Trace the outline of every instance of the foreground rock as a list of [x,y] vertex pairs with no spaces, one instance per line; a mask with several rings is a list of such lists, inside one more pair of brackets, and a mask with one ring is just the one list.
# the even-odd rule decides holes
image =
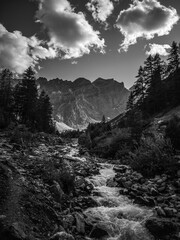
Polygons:
[[174,236],[178,229],[176,224],[170,220],[166,219],[159,219],[154,217],[154,218],[149,219],[147,220],[145,225],[152,235],[153,235],[159,238],[160,239],[167,239],[172,240]]
[[43,134],[34,134],[29,142],[22,140],[14,140],[13,133],[5,132],[0,132],[0,240],[32,240],[63,239],[72,240],[85,235],[85,232],[87,227],[82,210],[91,207],[98,205],[90,196],[93,186],[85,180],[85,177],[98,172],[98,167],[96,163],[92,161],[84,162],[68,160],[65,153],[67,144],[63,144],[60,137]]

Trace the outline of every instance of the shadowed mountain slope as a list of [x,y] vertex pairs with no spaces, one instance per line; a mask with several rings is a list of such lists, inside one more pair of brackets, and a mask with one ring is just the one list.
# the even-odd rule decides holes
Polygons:
[[39,78],[38,81],[40,88],[46,91],[50,97],[54,110],[54,118],[58,121],[63,122],[67,125],[73,128],[82,128],[86,127],[89,123],[101,121],[103,115],[109,120],[115,117],[121,113],[125,110],[127,100],[129,95],[129,91],[124,87],[124,83],[120,83],[112,79],[105,79],[99,78],[92,82],[84,78],[77,78],[74,82],[68,81],[64,81],[59,79],[55,79],[48,81],[44,78]]

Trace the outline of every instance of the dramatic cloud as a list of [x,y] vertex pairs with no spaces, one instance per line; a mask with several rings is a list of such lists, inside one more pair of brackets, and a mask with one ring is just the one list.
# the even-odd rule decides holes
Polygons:
[[102,53],[104,50],[104,40],[99,38],[99,32],[93,30],[93,27],[89,24],[85,18],[85,16],[82,12],[76,13],[74,11],[70,4],[67,0],[41,0],[40,2],[39,9],[36,15],[37,19],[41,22],[48,31],[49,36],[50,40],[48,45],[57,48],[61,53],[61,58],[68,59],[73,58],[77,58],[90,53],[90,49],[92,48],[95,50],[99,49]]
[[152,39],[155,35],[159,36],[168,35],[172,29],[174,25],[178,22],[179,18],[176,9],[170,7],[168,8],[162,5],[156,0],[144,0],[140,1],[138,0],[134,0],[128,9],[121,11],[119,15],[117,20],[116,27],[120,29],[120,31],[124,36],[124,40],[120,46],[120,49],[127,51],[129,45],[135,44],[138,38],[142,37],[148,39]]
[[14,31],[13,33],[7,31],[5,27],[1,24],[0,25],[0,67],[3,67],[11,69],[10,70],[19,74],[21,74],[30,66],[34,66],[38,63],[40,59],[53,58],[56,56],[56,51],[51,48],[47,49],[41,46],[42,42],[38,40],[35,36],[28,38],[24,36],[22,36],[22,33],[18,31]]
[[156,44],[149,44],[149,49],[151,50],[147,51],[146,52],[147,55],[151,55],[153,56],[157,54],[157,53],[162,56],[167,56],[169,55],[169,51],[171,47],[170,45],[166,44],[162,45]]
[[86,4],[88,10],[92,12],[92,15],[95,20],[99,22],[104,23],[107,27],[106,19],[111,15],[113,10],[114,10],[114,6],[112,2],[109,0],[89,0],[91,1]]

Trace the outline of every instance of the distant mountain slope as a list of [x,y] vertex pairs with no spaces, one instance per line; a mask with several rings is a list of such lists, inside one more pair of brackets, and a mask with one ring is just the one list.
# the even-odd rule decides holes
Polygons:
[[57,121],[62,122],[69,126],[73,128],[79,128],[81,129],[87,126],[89,122],[94,122],[101,121],[103,114],[109,120],[115,117],[121,113],[125,110],[127,100],[129,95],[129,91],[125,88],[123,83],[119,83],[113,79],[106,79],[98,78],[92,83],[88,80],[84,78],[77,78],[74,82],[68,81],[64,81],[59,79],[55,79],[48,81],[44,78],[38,78],[38,84],[40,85],[40,89],[44,89],[50,97],[54,110],[54,117]]
[[70,127],[65,124],[66,123],[60,122],[56,122],[56,130],[57,128],[58,132],[62,132],[72,130],[74,129]]

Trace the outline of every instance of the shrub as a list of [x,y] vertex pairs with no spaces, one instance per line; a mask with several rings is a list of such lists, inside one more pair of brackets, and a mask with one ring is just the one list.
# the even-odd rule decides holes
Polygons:
[[59,133],[60,137],[69,139],[74,138],[78,138],[79,137],[81,132],[78,130],[66,130],[66,131]]
[[120,129],[116,128],[110,132],[106,132],[99,137],[96,137],[94,140],[94,147],[93,152],[104,158],[115,159],[123,158],[128,154],[132,147],[132,140],[129,128],[124,128]]
[[66,194],[74,193],[75,191],[75,176],[72,170],[66,162],[62,159],[56,159],[58,160],[52,159],[47,161],[44,161],[43,168],[43,177],[44,181],[48,183],[50,185],[52,185],[54,181],[58,182],[63,190]]
[[79,144],[87,148],[87,149],[91,149],[92,145],[92,143],[90,135],[87,131],[86,133],[82,133],[79,137],[78,140]]
[[34,137],[35,136],[32,132],[31,133],[25,125],[18,125],[14,130],[10,132],[10,142],[13,143],[20,145],[23,147],[26,147],[32,143],[33,143]]
[[180,150],[180,119],[179,117],[175,115],[168,123],[167,126],[165,133],[166,138],[169,138],[170,139],[172,144],[174,148]]
[[164,137],[160,135],[154,135],[153,137],[149,137],[143,138],[142,139],[139,146],[133,153],[130,157],[129,162],[132,168],[137,171],[142,173],[144,176],[148,177],[152,177],[158,174],[161,174],[165,172],[170,171],[172,165],[173,166],[174,165],[173,150],[171,143],[166,139],[162,138]]

